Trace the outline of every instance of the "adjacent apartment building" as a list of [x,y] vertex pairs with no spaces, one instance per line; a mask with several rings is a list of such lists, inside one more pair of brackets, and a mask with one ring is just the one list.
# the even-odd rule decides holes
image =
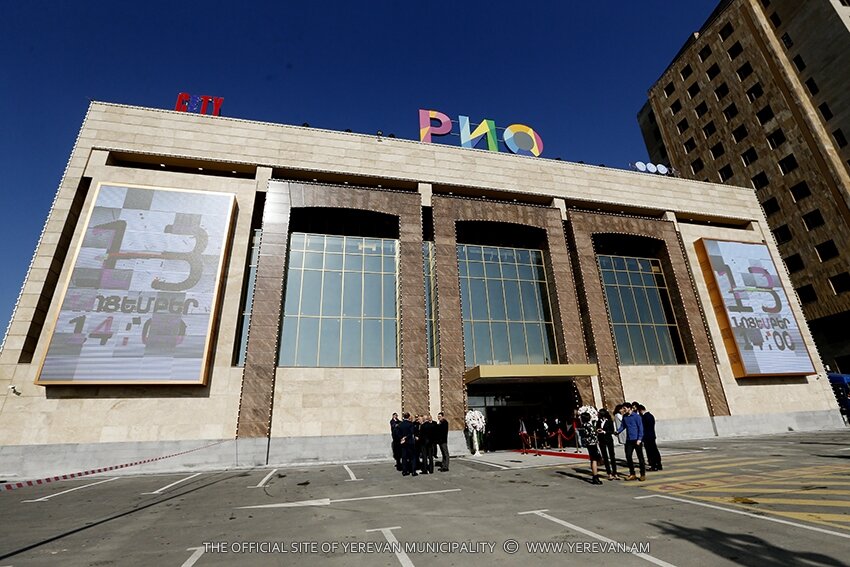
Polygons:
[[834,371],[850,372],[850,173],[850,0],[723,0],[698,32],[692,35],[649,91],[649,100],[638,117],[652,161],[670,164],[681,177],[752,188],[761,204],[824,362]]

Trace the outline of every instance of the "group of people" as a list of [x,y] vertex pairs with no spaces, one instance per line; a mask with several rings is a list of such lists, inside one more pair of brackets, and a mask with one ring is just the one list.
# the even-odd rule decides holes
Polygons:
[[[579,416],[580,424],[578,431],[583,445],[587,448],[591,463],[592,477],[591,484],[603,484],[599,477],[598,465],[603,462],[610,481],[623,479],[617,472],[613,436],[626,432],[625,453],[629,474],[624,480],[631,481],[645,481],[647,468],[643,450],[645,448],[650,472],[662,470],[661,456],[656,443],[655,418],[643,405],[637,402],[616,405],[614,413],[620,417],[620,424],[617,428],[611,415],[605,407],[599,410],[595,422],[587,411]],[[634,453],[638,459],[640,476],[635,475]]]
[[522,445],[522,453],[536,449],[548,449],[553,448],[562,449],[570,445],[580,448],[580,438],[576,434],[580,425],[577,414],[572,420],[561,419],[556,417],[550,419],[543,417],[530,418],[522,417],[519,422],[519,434]]
[[441,460],[439,471],[446,473],[449,469],[449,455],[447,443],[449,424],[442,412],[437,414],[437,421],[433,421],[430,414],[411,416],[408,412],[404,412],[400,421],[397,413],[393,413],[390,423],[390,428],[392,439],[392,450],[397,470],[402,472],[403,476],[434,473],[436,452],[438,446],[441,454]]

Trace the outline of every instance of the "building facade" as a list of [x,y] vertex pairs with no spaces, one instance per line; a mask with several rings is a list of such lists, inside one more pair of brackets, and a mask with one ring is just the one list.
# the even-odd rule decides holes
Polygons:
[[850,157],[850,98],[846,86],[850,80],[850,3],[845,0],[723,0],[698,33],[693,34],[649,92],[649,100],[637,117],[652,159],[670,164],[684,177],[753,188],[765,212],[823,358],[833,371],[850,372],[850,340],[846,331],[850,318]]
[[569,417],[581,405],[609,406],[636,398],[653,410],[666,439],[835,427],[842,424],[818,356],[758,201],[751,190],[542,159],[373,136],[92,102],[56,196],[0,353],[4,403],[0,408],[2,470],[25,473],[191,451],[171,463],[246,464],[313,462],[388,456],[390,414],[401,411],[448,415],[455,452],[463,452],[463,417],[469,407],[486,413],[495,446],[516,446],[519,418]]

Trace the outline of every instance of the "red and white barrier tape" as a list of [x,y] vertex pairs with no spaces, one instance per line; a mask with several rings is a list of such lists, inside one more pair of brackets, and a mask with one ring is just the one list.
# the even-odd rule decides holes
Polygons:
[[0,485],[0,492],[5,491],[9,491],[21,488],[41,485],[57,481],[65,480],[82,477],[103,472],[121,469],[166,459],[190,453],[228,442],[230,440],[225,440],[200,447],[168,455],[156,457],[139,461],[95,469],[68,474],[38,479]]

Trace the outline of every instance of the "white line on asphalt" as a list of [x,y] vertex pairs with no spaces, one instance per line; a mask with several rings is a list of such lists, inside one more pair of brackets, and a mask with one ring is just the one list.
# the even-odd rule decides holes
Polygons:
[[462,459],[469,462],[473,462],[487,465],[495,467],[500,469],[505,470],[512,468],[522,468],[520,467],[509,467],[481,460],[466,459]]
[[850,447],[846,447],[848,448],[839,449],[838,451],[846,451],[850,450]]
[[[523,512],[520,512],[519,515],[524,515],[533,514],[549,520],[582,534],[607,543],[617,545],[617,542],[606,537],[549,515],[545,513],[548,509]],[[656,565],[663,567],[676,567],[671,564],[647,554],[636,552],[631,552],[632,554]]]
[[681,498],[664,495],[650,495],[637,497],[634,499],[663,498],[675,501],[704,507],[727,512],[746,516],[809,530],[848,539],[850,539],[850,534],[843,533],[824,529],[777,518],[769,517],[743,511],[714,505]]
[[157,495],[170,488],[184,482],[201,475],[203,473],[197,473],[190,476],[170,484],[162,488],[152,492],[141,493],[144,495]]
[[255,486],[249,487],[247,488],[263,488],[265,484],[278,470],[279,469],[274,469],[263,478],[262,481]]
[[192,567],[197,561],[205,552],[204,547],[194,547],[192,548],[187,548],[187,551],[191,551],[195,552],[180,566],[183,567]]
[[273,504],[261,505],[239,507],[236,509],[284,508],[289,507],[322,506],[326,506],[332,503],[377,499],[382,499],[411,496],[437,494],[460,491],[462,489],[449,489],[443,490],[396,494],[373,496],[338,499],[320,499],[295,502],[289,502]]
[[352,470],[347,466],[349,465],[343,465],[343,466],[348,473],[350,477],[347,481],[358,481],[363,479],[358,479],[354,474]]
[[395,554],[402,567],[414,567],[414,565],[407,554],[402,550],[397,539],[392,535],[392,530],[401,529],[400,525],[399,526],[391,527],[365,530],[368,532],[380,531],[384,536],[387,541],[396,550]]
[[25,500],[21,502],[39,502],[46,501],[51,498],[64,494],[85,488],[112,481],[116,480],[120,477],[115,477],[109,479],[73,488],[65,491],[54,494],[37,499],[29,500]]

